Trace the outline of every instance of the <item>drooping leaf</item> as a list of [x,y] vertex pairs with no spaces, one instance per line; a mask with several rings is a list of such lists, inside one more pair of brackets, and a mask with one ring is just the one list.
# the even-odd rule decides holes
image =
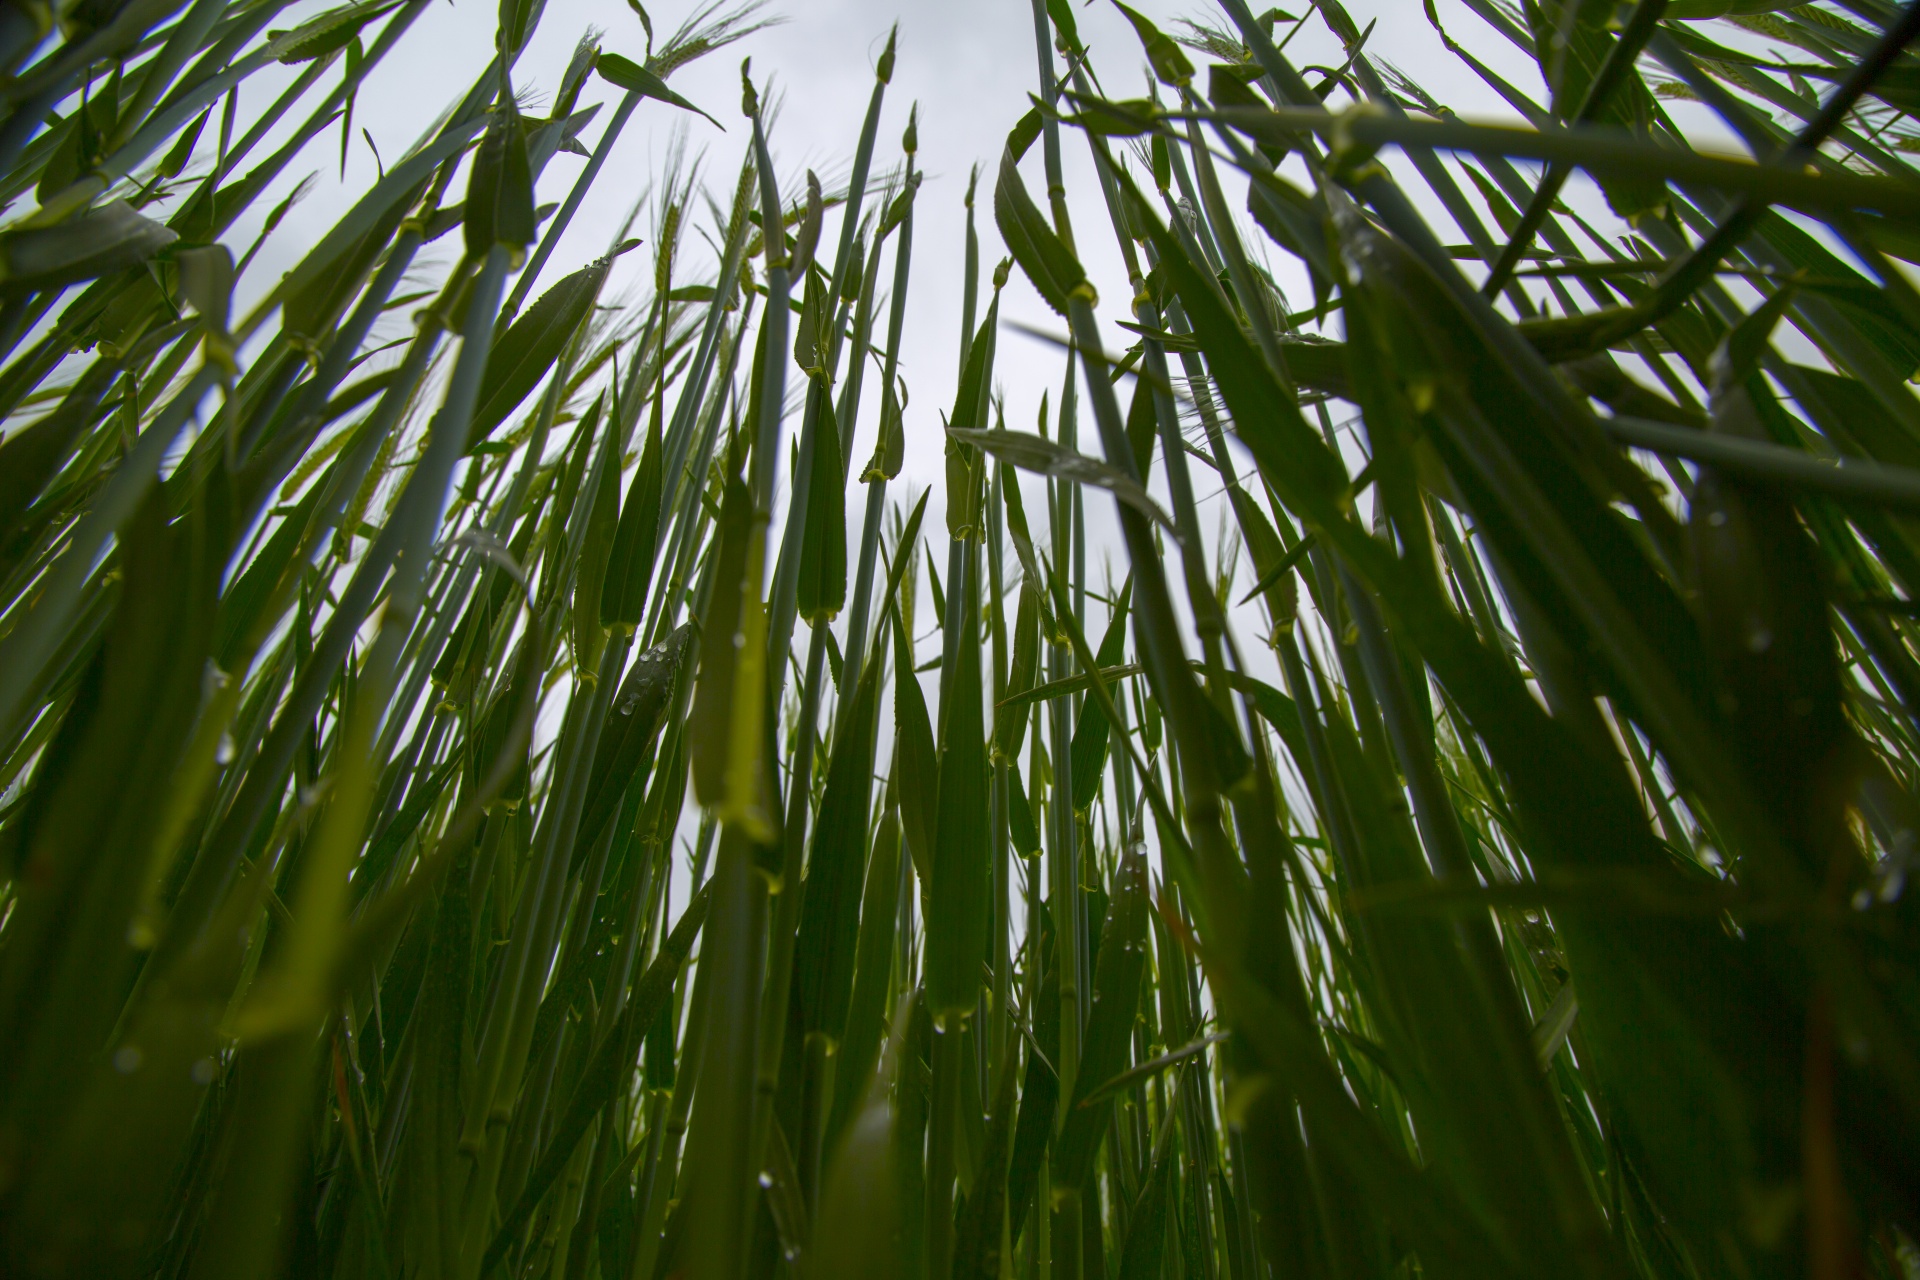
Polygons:
[[618,54],[603,52],[597,56],[595,66],[600,75],[610,83],[631,93],[637,93],[701,115],[725,130],[718,121],[667,87],[664,81],[644,67]]
[[1175,523],[1149,496],[1139,482],[1112,467],[1036,435],[1005,430],[965,430],[950,427],[948,435],[974,445],[1009,464],[1032,472],[1102,488],[1173,533]]

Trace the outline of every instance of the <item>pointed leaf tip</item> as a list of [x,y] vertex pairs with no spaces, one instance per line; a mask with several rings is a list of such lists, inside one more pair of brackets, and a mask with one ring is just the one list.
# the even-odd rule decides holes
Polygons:
[[602,78],[617,87],[644,97],[652,98],[700,115],[724,130],[724,125],[709,114],[669,88],[659,76],[634,61],[617,54],[603,52],[596,56],[596,68]]

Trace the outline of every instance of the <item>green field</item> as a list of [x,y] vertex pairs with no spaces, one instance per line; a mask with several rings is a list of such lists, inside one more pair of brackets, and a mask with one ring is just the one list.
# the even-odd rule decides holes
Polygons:
[[[1091,50],[1072,0],[1013,5],[1003,46],[1038,73],[998,156],[924,155],[894,36],[872,30],[872,103],[857,136],[784,142],[765,55],[722,100],[669,87],[685,66],[765,51],[774,9],[632,7],[605,33],[543,0],[499,0],[494,62],[394,127],[418,140],[330,199],[331,230],[274,237],[309,186],[289,177],[375,144],[356,94],[375,69],[419,58],[429,0],[0,0],[0,1277],[1102,1280],[1920,1280],[1920,538],[1920,0],[1475,0],[1381,3],[1379,22],[1431,26],[1444,80],[1500,107],[1459,116],[1385,59],[1338,0],[1257,14],[1242,0],[1159,24],[1128,8]],[[595,182],[638,202],[592,262],[555,252]],[[643,174],[605,163],[635,117],[709,130]],[[980,162],[960,243],[914,235],[938,175]],[[910,333],[957,330],[957,379],[901,358]],[[540,28],[581,43],[544,83],[519,60]],[[785,167],[793,151],[834,156],[830,181]],[[1083,262],[1121,267],[1102,297]]]

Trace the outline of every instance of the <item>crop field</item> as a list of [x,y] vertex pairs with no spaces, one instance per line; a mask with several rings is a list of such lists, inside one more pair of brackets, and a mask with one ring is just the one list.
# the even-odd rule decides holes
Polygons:
[[[1044,0],[981,7],[1029,78],[995,155],[924,155],[903,25],[871,31],[871,100],[857,134],[796,139],[779,118],[811,85],[766,56],[776,8],[630,3],[606,31],[545,0],[460,1],[494,53],[373,136],[358,92],[378,68],[421,57],[429,0],[0,0],[0,1278],[405,1280],[1920,1280],[1920,553],[1920,0],[1432,0],[1158,9]],[[1409,72],[1369,46],[1379,22],[1421,26],[1449,62]],[[930,181],[975,166],[960,237],[927,235]],[[689,128],[642,173],[610,156],[634,119]],[[596,256],[574,254],[595,185],[632,207]],[[961,335],[950,374],[902,353],[933,328]],[[521,54],[557,31],[572,60],[536,76]],[[325,221],[293,213],[339,156]],[[1477,109],[1456,114],[1420,81],[1473,85]]]

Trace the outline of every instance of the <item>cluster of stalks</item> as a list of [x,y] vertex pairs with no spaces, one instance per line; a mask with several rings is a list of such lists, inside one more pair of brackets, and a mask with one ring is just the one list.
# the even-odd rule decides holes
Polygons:
[[[0,0],[0,1275],[81,1277],[1329,1280],[1369,1277],[1915,1280],[1920,1262],[1920,916],[1906,882],[1920,837],[1920,347],[1919,5],[1877,0],[1464,0],[1465,43],[1427,6],[1438,41],[1520,121],[1464,121],[1377,57],[1338,0],[1256,15],[1243,0],[1166,29],[1122,5],[1139,50],[1105,50],[1106,90],[1065,0],[1032,0],[1038,90],[977,191],[1008,258],[984,273],[971,189],[964,250],[962,341],[952,405],[910,404],[902,359],[922,165],[887,41],[843,184],[780,175],[751,67],[707,155],[745,144],[736,180],[674,152],[598,260],[552,258],[635,111],[707,115],[667,80],[766,25],[755,6],[585,35],[557,85],[515,79],[520,52],[565,7],[501,0],[494,59],[310,248],[275,244],[305,158],[352,144],[356,89],[407,44],[430,0]],[[1058,315],[1059,375],[1028,432],[995,373],[1002,291],[1033,289]],[[1111,234],[1131,297],[1097,297],[1080,252]],[[945,453],[928,491],[900,484],[908,432]],[[1683,100],[1745,149],[1718,153],[1669,116]],[[1485,61],[1504,40],[1539,67],[1516,86]],[[1097,184],[1070,192],[1065,153],[1085,146]],[[283,90],[242,112],[241,87],[265,70]]]

